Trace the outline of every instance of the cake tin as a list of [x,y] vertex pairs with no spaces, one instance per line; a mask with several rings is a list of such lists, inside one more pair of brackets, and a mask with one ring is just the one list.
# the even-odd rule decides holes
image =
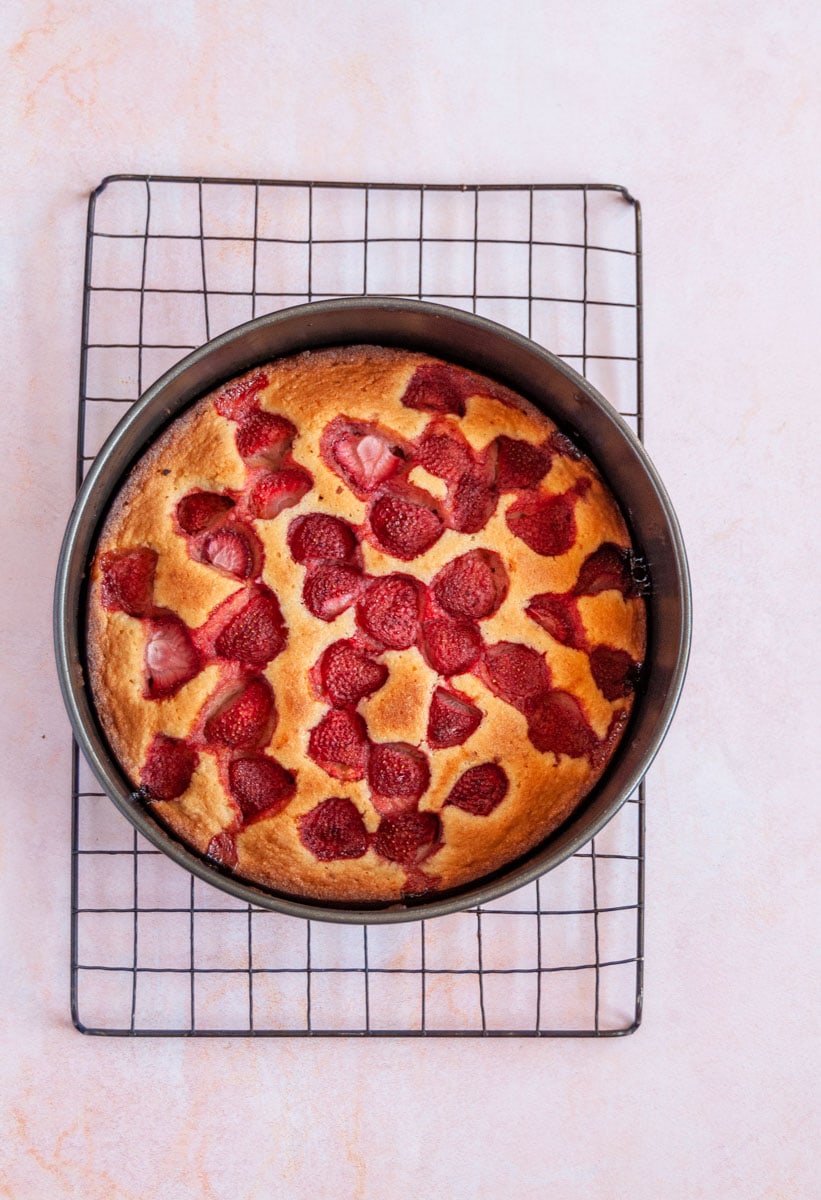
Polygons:
[[[387,923],[434,917],[482,904],[526,884],[564,861],[599,831],[633,793],[657,753],[672,720],[686,673],[691,624],[690,590],[686,556],[678,522],[664,486],[640,442],[610,404],[585,379],[544,348],[494,322],[450,308],[419,301],[357,298],[311,303],[264,316],[223,334],[183,359],[144,393],[111,434],[85,477],[68,524],[58,564],[54,614],[55,646],[61,689],[77,743],[103,789],[128,820],[152,844],[194,875],[253,905],[306,918],[336,922]],[[124,776],[103,735],[87,688],[84,657],[87,571],[101,523],[126,474],[163,428],[203,394],[256,365],[300,351],[347,344],[387,345],[426,352],[487,375],[528,398],[591,456],[619,502],[647,576],[648,644],[643,678],[627,729],[602,779],[566,822],[534,850],[498,872],[460,888],[403,903],[347,907],[280,894],[245,881],[218,868],[182,844],[157,821]]]

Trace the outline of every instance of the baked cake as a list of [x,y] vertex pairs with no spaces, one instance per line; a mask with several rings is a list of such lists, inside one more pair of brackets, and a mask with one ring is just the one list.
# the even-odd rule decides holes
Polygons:
[[631,544],[623,517],[593,464],[534,405],[486,378],[422,354],[368,345],[303,353],[253,370],[195,403],[165,431],[131,471],[104,524],[91,570],[87,635],[88,673],[97,713],[122,768],[155,816],[186,844],[236,876],[292,896],[342,903],[390,902],[465,885],[520,857],[563,822],[600,777],[625,729],[645,651],[645,606],[634,578]]

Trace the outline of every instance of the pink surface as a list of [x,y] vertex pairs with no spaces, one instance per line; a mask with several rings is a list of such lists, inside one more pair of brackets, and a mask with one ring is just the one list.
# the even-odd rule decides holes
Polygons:
[[[1,1034],[0,1190],[9,1197],[380,1197],[397,1194],[461,1197],[795,1197],[819,1194],[810,1134],[817,1107],[817,974],[811,969],[814,944],[818,674],[810,670],[815,631],[817,510],[815,355],[819,307],[817,46],[821,23],[813,4],[674,4],[597,5],[337,4],[159,5],[14,4],[3,10],[6,232],[2,254],[6,457],[3,720],[7,807],[0,844],[1,956],[7,988]],[[72,498],[85,197],[106,173],[129,172],[459,182],[605,179],[627,184],[645,208],[647,442],[682,519],[694,579],[696,628],[690,676],[675,725],[652,772],[648,824],[647,996],[643,1028],[625,1041],[138,1041],[81,1038],[68,1024],[69,736],[52,665],[50,610],[55,559]]]

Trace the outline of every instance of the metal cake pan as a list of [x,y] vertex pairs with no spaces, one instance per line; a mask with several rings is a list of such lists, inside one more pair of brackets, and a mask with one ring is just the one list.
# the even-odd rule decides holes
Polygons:
[[[672,719],[685,677],[691,630],[690,588],[686,556],[678,522],[663,484],[638,439],[601,394],[556,356],[520,335],[481,317],[421,301],[345,299],[304,305],[262,317],[219,336],[181,361],[148,389],[113,431],[87,474],[70,517],[59,558],[54,607],[55,649],[62,693],[77,742],[102,787],[125,817],[155,846],[193,874],[246,902],[300,917],[338,922],[387,923],[434,917],[484,903],[525,884],[565,861],[607,823],[638,785],[658,751]],[[648,646],[644,676],[627,730],[602,780],[566,823],[528,855],[494,875],[454,891],[402,904],[345,908],[278,894],[226,874],[175,839],[134,795],[101,731],[86,684],[84,660],[86,574],[102,519],[130,467],[165,426],[196,399],[236,375],[272,359],[309,349],[356,343],[389,345],[431,353],[494,378],[533,401],[590,454],[620,503],[639,554],[646,560],[650,581],[648,604]]]

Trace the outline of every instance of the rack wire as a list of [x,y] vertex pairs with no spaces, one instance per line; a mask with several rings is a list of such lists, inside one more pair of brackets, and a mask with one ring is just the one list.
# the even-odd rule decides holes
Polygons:
[[[74,743],[72,762],[71,1008],[74,1024],[83,1033],[126,1036],[611,1036],[632,1033],[642,1020],[645,792],[642,784],[598,836],[554,871],[497,901],[434,920],[383,926],[340,926],[279,915],[244,904],[194,878],[141,838],[103,794]],[[448,185],[313,182],[117,175],[107,177],[91,195],[88,210],[77,443],[77,485],[113,427],[146,388],[176,361],[225,329],[290,305],[329,298],[390,295],[435,301],[495,319],[553,350],[596,384],[641,438],[643,430],[641,211],[627,189],[608,184]]]

